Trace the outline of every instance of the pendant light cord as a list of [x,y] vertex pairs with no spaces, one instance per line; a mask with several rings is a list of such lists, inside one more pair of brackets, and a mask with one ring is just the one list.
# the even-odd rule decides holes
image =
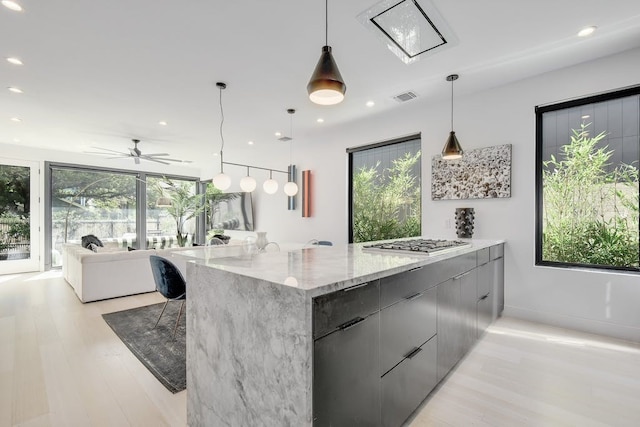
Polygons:
[[454,127],[453,116],[454,112],[454,108],[453,104],[454,102],[453,89],[453,85],[454,79],[452,79],[451,82],[451,131],[453,132]]
[[325,46],[328,46],[328,0],[325,0]]
[[293,149],[292,151],[293,132],[293,113],[291,113],[290,116],[290,133],[291,137],[290,144],[290,166],[292,163],[292,155]]
[[224,113],[222,99],[222,92],[223,88],[219,87],[220,96],[219,97],[219,103],[221,116],[220,129],[219,128],[221,140],[220,157],[220,163],[221,173],[223,173],[223,158],[224,140],[223,131],[224,117]]

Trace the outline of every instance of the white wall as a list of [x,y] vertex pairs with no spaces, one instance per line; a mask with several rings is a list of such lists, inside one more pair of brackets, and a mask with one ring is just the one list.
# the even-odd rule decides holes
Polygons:
[[475,238],[501,238],[507,241],[505,249],[506,314],[556,325],[640,341],[640,275],[534,267],[535,152],[535,106],[610,90],[640,83],[640,48],[603,59],[556,71],[486,91],[455,98],[455,130],[463,148],[468,149],[508,143],[512,145],[512,197],[507,199],[450,201],[432,201],[430,197],[431,157],[442,149],[450,127],[449,100],[430,106],[416,99],[385,115],[373,117],[304,141],[297,148],[296,162],[300,170],[309,169],[313,170],[314,212],[312,218],[301,218],[300,210],[287,212],[285,195],[266,196],[256,192],[256,222],[259,229],[267,231],[271,241],[302,241],[316,237],[344,244],[347,239],[347,148],[422,131],[423,165],[423,232],[425,236],[455,238],[455,229],[445,229],[446,220],[452,219],[455,207],[474,207],[476,212]]

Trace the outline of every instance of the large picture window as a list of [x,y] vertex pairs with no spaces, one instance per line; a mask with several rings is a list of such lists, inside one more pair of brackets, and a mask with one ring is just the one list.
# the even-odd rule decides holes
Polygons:
[[386,142],[348,149],[349,161],[349,242],[361,242],[419,236],[421,232],[421,146],[420,135],[413,136]]
[[568,267],[575,266],[638,271],[640,258],[639,235],[640,226],[638,173],[640,145],[640,86],[614,92],[548,106],[536,108],[536,185],[537,189],[536,264]]
[[123,249],[131,248],[142,249],[153,248],[160,249],[175,246],[191,246],[197,239],[197,218],[202,207],[202,197],[197,193],[198,179],[169,176],[161,176],[131,171],[81,168],[72,165],[47,164],[47,180],[49,184],[47,191],[48,219],[46,239],[51,249],[46,262],[47,266],[58,267],[62,265],[62,244],[67,243],[80,244],[82,236],[92,234],[99,238],[105,246]]

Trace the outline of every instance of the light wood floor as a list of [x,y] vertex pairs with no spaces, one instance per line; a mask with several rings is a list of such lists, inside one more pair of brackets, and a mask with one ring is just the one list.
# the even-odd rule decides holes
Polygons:
[[[103,321],[100,314],[163,301],[158,294],[147,294],[82,305],[58,272],[0,276],[0,426],[184,426],[186,422],[186,392],[170,394],[129,351]],[[506,318],[498,321],[423,406],[409,425],[413,427],[438,426],[640,426],[640,345]]]

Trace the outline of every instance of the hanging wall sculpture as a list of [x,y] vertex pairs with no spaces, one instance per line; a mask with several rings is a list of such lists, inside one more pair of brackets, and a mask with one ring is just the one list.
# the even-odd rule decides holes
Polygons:
[[511,144],[507,144],[477,149],[467,150],[462,158],[457,160],[443,160],[440,154],[432,157],[432,200],[474,199],[495,198],[506,198],[511,197]]

